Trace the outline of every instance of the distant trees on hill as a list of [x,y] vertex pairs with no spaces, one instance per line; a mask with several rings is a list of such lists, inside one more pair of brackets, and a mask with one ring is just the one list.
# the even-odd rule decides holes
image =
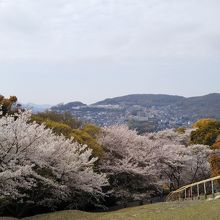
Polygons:
[[69,126],[70,128],[75,129],[79,128],[84,124],[81,121],[73,117],[71,113],[67,112],[59,113],[51,111],[44,111],[46,112],[42,112],[34,115],[31,117],[40,122],[47,121],[49,120],[65,124]]

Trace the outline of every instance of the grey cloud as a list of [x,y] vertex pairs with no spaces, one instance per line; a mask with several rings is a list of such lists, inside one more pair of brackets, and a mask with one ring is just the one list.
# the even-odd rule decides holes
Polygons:
[[17,59],[52,61],[56,62],[66,60],[90,59],[99,58],[101,59],[107,57],[111,58],[126,59],[127,56],[133,57],[137,57],[141,56],[146,57],[170,57],[179,56],[185,58],[192,56],[216,56],[216,48],[211,46],[215,44],[218,48],[218,40],[207,40],[207,35],[209,35],[209,39],[215,39],[220,33],[219,22],[220,16],[217,9],[220,4],[218,1],[198,0],[190,1],[192,0],[179,1],[169,0],[165,1],[161,0],[78,0],[12,0],[6,0],[0,3],[0,46],[2,49],[0,52],[0,58],[4,60]]

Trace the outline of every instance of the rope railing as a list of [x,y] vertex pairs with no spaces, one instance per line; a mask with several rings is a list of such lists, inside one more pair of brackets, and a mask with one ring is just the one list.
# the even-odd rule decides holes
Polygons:
[[[201,195],[204,195],[206,199],[209,191],[210,191],[212,195],[213,199],[215,196],[215,192],[216,192],[214,188],[214,181],[220,180],[220,176],[216,176],[205,180],[190,184],[184,186],[172,192],[167,196],[166,201],[180,200],[182,199],[184,200],[189,199],[193,199],[195,198],[200,199]],[[210,188],[207,188],[210,182]],[[196,186],[196,190],[195,188]]]

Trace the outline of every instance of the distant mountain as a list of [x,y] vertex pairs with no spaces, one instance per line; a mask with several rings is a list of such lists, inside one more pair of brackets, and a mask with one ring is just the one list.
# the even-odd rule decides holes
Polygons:
[[124,96],[108,99],[106,99],[102,101],[98,102],[92,105],[123,105],[127,106],[132,105],[137,105],[145,107],[158,106],[164,106],[176,103],[186,99],[185,97],[179,96],[156,94],[134,94],[130,95]]
[[48,104],[43,104],[43,105],[31,103],[26,103],[28,104],[22,104],[21,103],[22,107],[29,109],[31,109],[34,113],[41,112],[45,111],[46,110],[51,108],[52,106]]
[[104,126],[104,125],[121,124],[127,123],[130,127],[139,129],[146,131],[154,131],[168,128],[184,126],[188,126],[200,118],[205,118],[210,117],[220,120],[220,94],[216,93],[203,96],[187,98],[180,96],[165,95],[159,94],[138,94],[130,95],[108,99],[103,100],[91,105],[87,105],[80,102],[72,102],[65,104],[60,104],[51,108],[51,110],[60,112],[67,111],[72,113],[76,117],[82,120]]
[[204,95],[206,96],[193,97],[182,100],[179,102],[175,104],[175,107],[181,111],[183,115],[186,115],[191,117],[191,118],[197,120],[195,119],[206,117],[219,119],[220,121],[220,94],[216,93],[211,93],[213,94]]
[[87,105],[81,102],[77,101],[73,102],[70,102],[66,104],[59,104],[56,106],[51,107],[51,110],[56,111],[68,111],[72,109],[78,109],[84,107],[88,106]]

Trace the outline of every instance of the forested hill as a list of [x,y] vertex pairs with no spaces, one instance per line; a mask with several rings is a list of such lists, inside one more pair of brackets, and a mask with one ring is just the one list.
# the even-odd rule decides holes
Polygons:
[[185,100],[187,98],[185,98],[181,96],[166,95],[160,94],[133,94],[131,95],[123,96],[104,100],[96,103],[93,105],[137,105],[145,107],[158,106],[164,106],[172,104]]
[[201,118],[211,118],[220,119],[220,94],[216,93],[212,93],[204,96],[185,98],[187,97],[158,94],[136,94],[113,98],[103,100],[91,105],[86,105],[79,102],[74,102],[55,106],[51,108],[51,110],[60,112],[67,111],[71,113],[82,120],[91,122],[100,125],[106,125],[128,123],[131,127],[138,128],[139,126],[146,127],[151,131],[174,127],[187,126],[192,123]]
[[213,118],[220,119],[220,94],[218,93],[214,93],[203,96],[195,97],[188,98],[176,103],[176,105],[175,106],[182,111],[183,114],[193,118],[195,119],[199,118],[208,117]]

